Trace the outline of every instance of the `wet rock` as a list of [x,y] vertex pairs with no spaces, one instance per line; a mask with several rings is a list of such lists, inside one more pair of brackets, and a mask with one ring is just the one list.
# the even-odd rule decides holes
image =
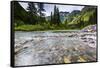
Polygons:
[[88,38],[83,37],[80,39],[85,40]]
[[70,56],[66,57],[68,56],[64,56],[64,63],[71,63],[71,59]]
[[96,42],[92,41],[89,43],[93,44]]
[[[95,33],[90,33],[82,32],[84,33],[80,32],[82,33],[76,32],[64,32],[64,34],[60,32],[56,33],[50,33],[52,32],[45,33],[46,32],[42,33],[33,33],[28,35],[28,36],[32,35],[32,39],[26,39],[26,36],[22,41],[18,41],[18,40],[17,38],[17,42],[14,44],[18,46],[15,47],[15,62],[16,60],[15,64],[20,66],[21,65],[28,65],[30,64],[35,65],[48,64],[52,64],[67,63],[80,62],[95,61],[96,59],[96,48],[90,47],[92,46],[96,46],[95,41],[97,40],[93,37],[96,36]],[[24,43],[23,41],[24,39]],[[23,61],[24,59],[24,63]]]
[[79,56],[78,62],[88,62],[81,56]]
[[78,56],[77,55],[73,55],[72,54],[71,59],[72,64],[73,62],[77,62],[78,60]]
[[89,42],[86,40],[82,41],[85,42]]

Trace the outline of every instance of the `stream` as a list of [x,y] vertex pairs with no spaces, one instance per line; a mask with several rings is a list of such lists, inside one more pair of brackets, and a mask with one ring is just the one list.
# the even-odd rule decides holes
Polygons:
[[15,52],[14,50],[15,54],[15,66],[20,66],[31,65],[35,65],[52,64],[57,64],[66,63],[81,62],[85,62],[96,61],[97,57],[96,59],[96,32],[88,32],[72,31],[60,31],[62,32],[58,31],[57,32],[53,31],[32,31],[28,32],[20,31],[15,31]]

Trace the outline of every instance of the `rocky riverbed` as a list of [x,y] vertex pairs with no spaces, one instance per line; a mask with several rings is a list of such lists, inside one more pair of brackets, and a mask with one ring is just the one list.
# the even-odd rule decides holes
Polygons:
[[33,65],[51,64],[53,64],[68,63],[79,62],[83,62],[96,61],[96,32],[89,32],[73,31],[56,32],[48,31],[40,32],[38,31],[34,32],[30,32],[16,31],[15,34],[15,64],[16,66]]

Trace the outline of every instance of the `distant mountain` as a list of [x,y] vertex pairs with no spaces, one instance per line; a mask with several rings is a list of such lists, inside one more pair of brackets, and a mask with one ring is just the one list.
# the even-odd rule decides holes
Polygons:
[[[97,24],[97,7],[93,6],[85,6],[81,11],[79,10],[74,10],[70,13],[66,11],[66,12],[61,11],[60,14],[60,19],[62,23],[66,23],[64,24],[68,26],[65,27],[70,26],[67,28],[71,27],[69,28],[83,28],[89,25],[92,25]],[[31,20],[35,20],[36,17],[33,15],[30,17],[29,11],[28,13],[16,0],[16,2],[12,2],[13,5],[12,10],[13,10],[12,13],[13,13],[12,18],[14,18],[13,21],[14,19],[14,23],[21,23],[21,22],[25,24],[27,24],[31,22]],[[48,16],[47,15],[46,20],[50,20],[50,18],[52,17]]]
[[[65,22],[64,21],[66,18],[67,15],[68,17],[69,13],[70,12],[65,12],[61,11],[60,14],[60,18],[61,22]],[[48,16],[46,18],[47,20],[51,20],[49,19],[52,17]]]
[[60,14],[60,18],[61,22],[63,22],[67,19],[66,18],[69,14],[69,12],[65,12],[61,11]]
[[74,18],[71,22],[68,23],[70,24],[74,24],[78,27],[82,28],[89,25],[92,25],[97,23],[97,8],[95,7],[89,6],[84,7],[81,11],[80,14],[75,17]]
[[[65,12],[61,11],[60,14],[60,18],[61,22],[64,22],[67,18],[68,22],[71,22],[74,18],[75,17],[79,15],[80,13],[80,11],[78,10],[73,10],[71,13],[67,12]],[[50,16],[47,16],[46,19],[49,20],[50,20]]]
[[67,21],[67,22],[71,22],[73,19],[79,15],[81,11],[79,10],[74,10],[66,17]]
[[60,16],[68,16],[69,12],[65,12],[61,11],[60,14]]

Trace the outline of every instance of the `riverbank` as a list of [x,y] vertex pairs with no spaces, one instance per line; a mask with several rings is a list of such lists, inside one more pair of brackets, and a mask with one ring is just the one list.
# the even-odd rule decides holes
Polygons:
[[42,31],[55,30],[80,30],[80,28],[72,28],[69,26],[61,25],[63,26],[52,26],[48,25],[50,26],[46,25],[20,25],[22,26],[17,26],[13,29],[16,31]]
[[97,27],[96,23],[95,25],[89,25],[83,28],[76,28],[72,29],[67,27],[59,27],[61,26],[57,27],[51,27],[47,28],[46,26],[34,25],[25,25],[19,26],[14,28],[15,31],[36,31],[43,32],[47,31],[54,32],[66,32],[71,31],[69,32],[74,31],[82,31],[86,32],[93,31],[95,32],[97,28]]

